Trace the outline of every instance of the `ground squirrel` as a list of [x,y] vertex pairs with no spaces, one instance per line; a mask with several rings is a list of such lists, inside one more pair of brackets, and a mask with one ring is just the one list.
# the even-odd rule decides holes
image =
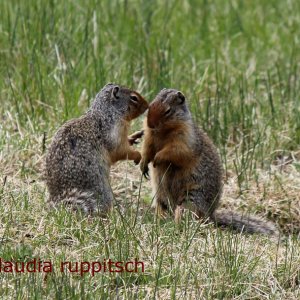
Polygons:
[[180,91],[173,89],[163,89],[149,106],[148,114],[144,124],[145,135],[142,150],[142,159],[140,165],[143,175],[148,176],[148,165],[151,161],[150,170],[151,181],[155,198],[154,205],[159,214],[171,211],[175,214],[175,220],[179,222],[183,208],[187,207],[193,210],[199,218],[207,218],[220,226],[228,226],[235,230],[251,233],[259,232],[264,234],[277,235],[277,229],[272,223],[253,216],[245,216],[225,210],[216,210],[222,194],[222,168],[220,159],[216,149],[209,137],[193,122],[185,97]]
[[112,208],[113,196],[109,181],[109,171],[112,164],[119,160],[129,159],[138,164],[141,158],[141,154],[130,146],[142,133],[138,132],[128,138],[129,121],[144,113],[148,105],[141,95],[133,90],[110,83],[104,86],[102,90],[97,94],[90,108],[83,116],[66,122],[56,133],[46,155],[43,176],[50,194],[49,201],[53,203],[63,203],[90,214],[97,212],[104,215]]

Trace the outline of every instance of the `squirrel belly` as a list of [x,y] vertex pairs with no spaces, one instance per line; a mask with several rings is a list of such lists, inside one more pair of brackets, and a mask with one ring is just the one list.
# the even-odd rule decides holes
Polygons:
[[223,171],[221,161],[216,148],[210,139],[193,121],[185,97],[180,91],[173,89],[162,89],[149,106],[147,118],[144,123],[144,129],[145,135],[142,147],[142,159],[140,165],[141,170],[144,176],[149,177],[149,163],[151,183],[155,199],[154,205],[157,213],[164,214],[168,211],[174,213],[176,223],[180,221],[183,208],[188,207],[201,219],[209,219],[219,226],[230,227],[235,230],[250,233],[259,233],[271,235],[276,235],[278,232],[274,224],[265,221],[255,216],[244,216],[237,213],[217,209],[222,195],[222,175]]

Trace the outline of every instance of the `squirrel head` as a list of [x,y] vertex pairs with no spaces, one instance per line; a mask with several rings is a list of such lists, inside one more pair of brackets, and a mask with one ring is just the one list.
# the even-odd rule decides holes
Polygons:
[[106,106],[109,110],[112,106],[116,112],[126,121],[130,121],[135,118],[144,113],[148,107],[147,101],[137,92],[126,87],[111,83],[107,83],[102,89],[97,96],[91,108],[95,110],[103,110]]
[[163,127],[169,123],[170,124],[174,122],[182,121],[186,121],[191,118],[189,110],[186,103],[186,99],[182,92],[174,89],[162,89],[158,94],[153,101],[149,106],[148,114],[147,119],[147,124],[149,128],[156,129]]

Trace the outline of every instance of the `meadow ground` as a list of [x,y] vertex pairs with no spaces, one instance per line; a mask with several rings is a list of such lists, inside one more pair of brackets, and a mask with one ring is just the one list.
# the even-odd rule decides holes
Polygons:
[[[35,259],[53,262],[53,271],[48,273],[7,273],[0,269],[0,299],[98,299],[103,298],[144,299],[299,299],[300,295],[300,82],[300,2],[296,0],[240,1],[207,0],[159,1],[86,1],[82,0],[58,1],[11,0],[0,2],[0,254],[2,261],[18,261],[29,262]],[[181,225],[176,227],[172,219],[156,220],[150,206],[152,199],[149,182],[142,178],[137,167],[125,161],[114,166],[111,173],[111,183],[116,196],[115,207],[108,221],[73,214],[63,209],[51,210],[47,207],[45,186],[39,178],[43,156],[55,131],[64,122],[83,113],[98,90],[107,82],[114,82],[133,87],[142,93],[150,101],[162,87],[172,87],[182,90],[188,99],[194,118],[215,142],[222,158],[225,174],[222,206],[246,213],[253,213],[275,222],[281,228],[284,238],[278,242],[263,236],[234,234],[197,221],[187,212]],[[131,273],[104,272],[80,276],[80,272],[60,272],[60,263],[67,261],[131,261],[137,258],[144,263],[145,270]],[[133,123],[132,130],[140,129],[142,117]]]

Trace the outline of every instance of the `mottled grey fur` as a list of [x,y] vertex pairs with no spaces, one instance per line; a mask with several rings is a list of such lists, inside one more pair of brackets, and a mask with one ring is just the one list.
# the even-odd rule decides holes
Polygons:
[[[55,135],[46,155],[44,170],[44,177],[50,195],[49,200],[52,203],[63,203],[82,210],[86,213],[93,213],[97,212],[105,215],[111,209],[114,197],[109,182],[109,175],[110,167],[112,163],[110,155],[121,143],[119,135],[120,131],[125,127],[124,118],[128,112],[131,90],[124,87],[120,87],[114,84],[107,84],[96,96],[90,108],[84,115],[79,118],[68,121],[59,129]],[[116,98],[115,93],[116,90],[118,94]]]

